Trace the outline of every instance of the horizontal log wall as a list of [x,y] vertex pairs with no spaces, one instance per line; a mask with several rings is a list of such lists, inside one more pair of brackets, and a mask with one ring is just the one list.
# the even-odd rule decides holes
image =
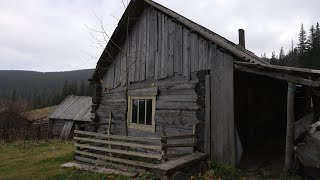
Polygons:
[[[199,107],[196,102],[198,96],[195,91],[195,87],[198,81],[194,74],[191,74],[189,81],[183,75],[176,75],[172,77],[160,80],[148,81],[133,83],[128,88],[132,90],[137,89],[150,88],[151,86],[158,87],[158,94],[156,97],[156,109],[155,116],[156,132],[152,133],[128,128],[128,136],[151,137],[161,137],[162,133],[161,129],[165,127],[167,135],[192,134],[193,126],[199,122],[196,117],[196,111]],[[107,93],[102,93],[102,97],[97,113],[99,117],[100,123],[107,123],[109,120],[109,113],[112,112],[112,125],[111,130],[112,134],[125,135],[126,111],[127,106],[126,103],[126,97],[125,90],[121,88],[120,89]],[[98,132],[106,133],[109,126],[105,125],[100,127]],[[183,143],[191,143],[191,140],[189,140]],[[188,152],[192,150],[192,148],[187,148]],[[181,143],[178,139],[175,143]]]
[[150,79],[164,79],[164,78],[176,75],[183,75],[186,79],[190,79],[193,72],[209,69],[210,59],[211,52],[215,51],[216,47],[212,43],[181,25],[174,20],[151,8],[146,8],[139,18],[128,19],[135,22],[134,26],[128,30],[128,36],[122,45],[117,45],[120,50],[117,56],[113,58],[114,64],[109,67],[104,76],[102,85],[105,90],[113,89],[121,86],[125,86],[127,74],[127,64],[129,67],[129,73],[128,71],[129,82],[137,82]]

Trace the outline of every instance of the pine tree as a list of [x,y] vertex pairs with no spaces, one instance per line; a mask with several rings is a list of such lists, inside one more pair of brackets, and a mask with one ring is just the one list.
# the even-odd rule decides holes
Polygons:
[[306,52],[307,48],[307,44],[306,31],[304,29],[303,24],[302,22],[300,31],[299,36],[299,42],[298,47],[299,55],[303,55]]
[[86,85],[84,80],[81,81],[81,82],[79,95],[84,96],[86,95]]
[[312,25],[310,29],[310,36],[309,34],[307,42],[308,50],[310,50],[314,49],[315,45],[314,47],[315,37],[316,37],[315,34],[315,29],[313,25]]
[[279,60],[280,60],[284,59],[285,55],[284,52],[283,47],[281,47],[279,55]]
[[[315,31],[315,34],[314,37],[315,35],[314,40],[314,46],[315,48],[320,48],[320,27],[319,22],[317,22],[316,27],[314,31]],[[320,50],[320,49],[317,49],[319,50]]]
[[67,97],[69,94],[69,85],[67,80],[66,80],[63,87],[62,92],[62,97],[63,99]]
[[275,52],[272,52],[271,59],[276,59]]

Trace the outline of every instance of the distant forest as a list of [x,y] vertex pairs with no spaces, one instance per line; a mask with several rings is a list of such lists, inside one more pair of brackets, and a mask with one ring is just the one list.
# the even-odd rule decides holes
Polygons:
[[67,95],[73,95],[92,96],[92,91],[89,86],[89,79],[93,73],[94,69],[89,69],[87,70],[83,70],[63,72],[52,72],[42,73],[42,72],[24,71],[0,70],[0,100],[19,101],[23,101],[28,104],[30,109],[36,109],[54,105],[58,105]]
[[272,64],[284,66],[300,67],[307,68],[316,69],[320,69],[320,30],[319,23],[315,23],[317,24],[311,26],[307,32],[303,24],[301,24],[298,40],[298,44],[296,46],[292,40],[291,47],[291,49],[286,54],[284,51],[282,47],[281,48],[278,55],[274,52],[273,51],[271,59],[266,58],[266,54],[262,55],[262,59],[263,58],[267,60]]

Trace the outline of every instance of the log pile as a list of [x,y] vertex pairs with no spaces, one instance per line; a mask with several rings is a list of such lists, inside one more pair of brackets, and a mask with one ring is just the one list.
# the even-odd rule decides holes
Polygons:
[[316,177],[320,177],[320,121],[319,121],[315,123],[314,124],[305,126],[305,131],[300,133],[300,138],[296,138],[301,142],[298,142],[295,148],[296,156],[297,162],[298,160],[299,170],[300,172],[309,176]]

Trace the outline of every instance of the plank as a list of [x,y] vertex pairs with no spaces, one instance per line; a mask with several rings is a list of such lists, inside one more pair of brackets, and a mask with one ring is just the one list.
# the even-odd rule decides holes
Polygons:
[[157,49],[155,57],[155,79],[160,79],[161,77],[161,63],[162,47],[162,17],[163,17],[161,13],[157,13],[157,27],[158,27],[156,35],[157,35]]
[[141,66],[142,60],[141,62],[142,44],[142,32],[141,34],[142,30],[142,23],[141,19],[139,20],[137,20],[136,23],[135,28],[136,26],[136,32],[134,36],[136,36],[136,52],[135,69],[135,82],[138,81],[140,81]]
[[184,28],[183,29],[183,75],[187,78],[185,79],[190,80],[190,36],[190,31],[188,29]]
[[167,148],[171,148],[186,147],[194,147],[198,145],[194,143],[181,143],[179,144],[167,144],[163,146]]
[[167,77],[167,69],[168,51],[168,31],[167,26],[168,22],[167,21],[167,17],[162,14],[161,13],[162,18],[161,19],[162,23],[161,24],[161,33],[162,35],[161,42],[162,40],[161,45],[161,78],[163,78]]
[[183,39],[182,26],[179,25],[175,23],[175,33],[174,38],[175,36],[174,45],[174,72],[177,74],[182,74],[183,54]]
[[211,138],[211,158],[217,162],[223,164],[229,165],[235,167],[235,151],[234,112],[234,90],[233,83],[234,85],[233,76],[233,57],[218,50],[217,55],[214,59],[211,59],[211,68],[210,72],[211,78]]
[[156,34],[157,31],[156,26],[157,28],[156,19],[156,14],[154,10],[148,9],[147,12],[148,12],[147,21],[147,56],[146,63],[147,61],[146,70],[146,78],[149,79],[153,78],[154,77],[155,63],[155,52],[157,49],[157,43],[156,39],[157,35]]
[[210,131],[211,133],[211,104],[210,99],[211,101],[210,92],[210,75],[206,75],[205,78],[205,136],[204,149],[205,153],[209,154],[210,157],[210,153],[211,149],[210,147],[211,141]]
[[161,150],[161,146],[159,145],[141,144],[134,143],[122,142],[111,140],[91,139],[93,138],[74,137],[74,140],[78,140],[83,141],[92,142],[104,144],[111,145],[116,145],[129,147],[136,148],[141,148],[155,150]]
[[120,158],[106,156],[88,152],[77,150],[75,150],[75,153],[79,154],[93,157],[98,158],[104,160],[106,160],[120,163],[132,165],[141,167],[152,168],[154,167],[154,164],[143,162],[131,160]]
[[90,149],[95,150],[107,152],[112,153],[118,154],[122,154],[132,156],[142,157],[147,158],[161,160],[162,156],[159,154],[144,153],[140,152],[131,151],[115,149],[111,149],[102,147],[99,147],[87,144],[83,144],[75,143],[76,148],[77,147]]
[[167,71],[167,76],[173,76],[174,74],[174,24],[171,19],[168,19],[168,50],[168,54]]
[[122,136],[116,135],[110,135],[98,133],[83,131],[75,130],[74,133],[77,134],[90,136],[94,136],[104,138],[108,138],[121,140],[132,141],[142,141],[146,142],[155,141],[159,141],[160,143],[161,138],[155,138],[147,137],[149,138],[139,137]]
[[[74,162],[69,162],[71,163],[66,163],[60,166],[67,168],[75,168],[83,171],[87,171],[91,172],[107,174],[112,174],[124,176],[130,177],[134,177],[138,174],[136,173],[128,172],[112,169],[107,168],[103,167],[96,166],[84,164],[82,164]],[[77,155],[76,159],[80,159],[84,160],[89,158],[85,158],[79,157]]]
[[287,101],[287,119],[286,134],[285,153],[285,171],[289,171],[292,170],[293,166],[294,158],[294,152],[293,148],[295,140],[294,118],[294,108],[295,92],[296,88],[294,83],[288,82]]
[[188,102],[196,102],[197,98],[196,94],[192,95],[188,94],[188,95],[181,94],[183,95],[176,94],[178,95],[172,95],[168,94],[170,95],[161,95],[157,96],[157,100],[172,101]]
[[140,81],[145,80],[146,76],[146,69],[147,49],[146,42],[147,44],[147,29],[146,25],[147,21],[147,14],[145,10],[142,14],[140,21],[141,21],[140,30],[140,35],[139,37],[141,41],[140,42],[140,61],[140,77],[139,79]]
[[198,64],[199,58],[199,52],[198,45],[199,47],[198,35],[197,35],[193,33],[191,33],[191,72],[199,71],[199,62]]
[[157,165],[154,167],[153,172],[157,178],[159,178],[186,167],[188,167],[196,163],[204,160],[207,158],[207,154],[203,153],[196,152],[173,160]]

